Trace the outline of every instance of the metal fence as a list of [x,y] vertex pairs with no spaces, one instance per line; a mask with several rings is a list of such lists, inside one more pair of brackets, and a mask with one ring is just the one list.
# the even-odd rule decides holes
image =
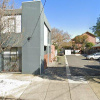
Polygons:
[[18,54],[2,54],[2,71],[5,72],[20,72],[20,68],[21,64],[20,66],[20,60],[18,59],[22,56]]

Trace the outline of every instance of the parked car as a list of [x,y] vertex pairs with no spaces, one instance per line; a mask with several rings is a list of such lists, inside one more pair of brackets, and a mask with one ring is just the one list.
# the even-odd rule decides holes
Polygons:
[[100,59],[100,52],[98,52],[87,56],[86,59],[91,59],[89,60],[96,59]]
[[61,50],[58,54],[58,56],[64,56],[64,52],[62,51]]

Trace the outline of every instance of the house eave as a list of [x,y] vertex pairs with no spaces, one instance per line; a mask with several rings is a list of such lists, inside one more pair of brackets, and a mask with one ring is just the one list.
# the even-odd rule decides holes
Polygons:
[[4,16],[8,16],[15,15],[21,15],[22,13],[22,9],[8,9],[10,10],[5,10],[4,14],[5,12]]

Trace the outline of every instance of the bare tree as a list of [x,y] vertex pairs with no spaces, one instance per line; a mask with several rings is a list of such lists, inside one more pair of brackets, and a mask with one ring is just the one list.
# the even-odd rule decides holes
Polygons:
[[[0,53],[1,55],[4,51],[8,50],[12,51],[10,50],[14,47],[17,47],[20,43],[21,45],[22,40],[24,39],[22,35],[23,34],[16,34],[16,28],[15,30],[16,21],[15,23],[16,16],[17,14],[15,9],[14,8],[14,1],[12,0],[0,0]],[[7,61],[4,66],[8,65],[10,63],[10,66],[13,66],[14,66],[16,62],[14,63],[12,63],[14,65],[11,65],[11,63],[12,62],[9,62]],[[14,57],[13,58],[14,60]]]
[[65,32],[62,30],[56,29],[58,28],[53,28],[51,31],[51,38],[52,44],[56,45],[55,44],[57,45],[59,49],[62,48],[64,42],[68,42],[70,39],[70,35],[66,32]]

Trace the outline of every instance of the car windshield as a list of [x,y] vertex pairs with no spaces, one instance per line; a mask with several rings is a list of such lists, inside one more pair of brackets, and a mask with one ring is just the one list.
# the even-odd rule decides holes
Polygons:
[[100,52],[95,53],[91,54],[92,55],[96,55],[96,54],[100,55]]
[[88,54],[91,55],[95,55],[97,53],[91,53],[93,54]]

